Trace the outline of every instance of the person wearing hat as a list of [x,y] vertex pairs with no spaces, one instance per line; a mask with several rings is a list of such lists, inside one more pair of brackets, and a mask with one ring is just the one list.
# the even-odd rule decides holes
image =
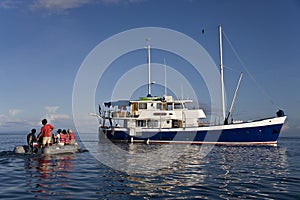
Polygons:
[[55,127],[50,124],[48,124],[47,119],[43,119],[42,122],[43,126],[41,128],[40,133],[38,137],[38,141],[41,136],[43,138],[42,143],[42,147],[46,147],[45,146],[50,144],[51,142],[51,132],[54,128]]

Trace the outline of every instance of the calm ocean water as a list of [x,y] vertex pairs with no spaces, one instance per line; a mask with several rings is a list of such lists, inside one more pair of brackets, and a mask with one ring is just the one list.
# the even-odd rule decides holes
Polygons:
[[[298,199],[300,195],[300,138],[280,137],[278,147],[233,147],[215,146],[207,156],[203,157],[199,154],[201,146],[193,145],[183,154],[176,159],[168,166],[163,166],[155,172],[129,174],[115,170],[103,164],[97,160],[88,152],[50,156],[15,155],[11,152],[16,145],[21,145],[25,143],[25,134],[0,134],[0,199],[30,199],[34,198],[41,199],[113,199],[250,199]],[[130,154],[150,152],[154,149],[160,149],[161,145],[131,144],[117,144],[121,148],[125,150]],[[168,155],[163,153],[158,156],[168,159]],[[100,150],[103,144],[94,141],[95,146],[99,145]],[[176,149],[183,149],[188,146],[178,145]],[[128,165],[134,164],[134,160],[128,160]],[[147,164],[140,170],[147,171]]]

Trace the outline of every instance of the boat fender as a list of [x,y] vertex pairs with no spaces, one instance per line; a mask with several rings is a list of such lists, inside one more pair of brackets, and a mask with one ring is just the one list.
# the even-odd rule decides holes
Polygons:
[[149,138],[146,140],[146,144],[149,145],[150,140]]

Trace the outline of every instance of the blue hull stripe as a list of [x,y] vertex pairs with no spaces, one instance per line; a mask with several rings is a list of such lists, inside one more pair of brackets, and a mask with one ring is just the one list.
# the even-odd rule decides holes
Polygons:
[[263,144],[265,143],[276,144],[278,139],[282,124],[273,125],[257,127],[244,128],[226,129],[221,131],[180,131],[158,132],[150,132],[145,131],[141,132],[139,136],[130,136],[127,131],[113,131],[110,129],[103,131],[102,134],[105,134],[107,138],[113,141],[129,141],[140,142],[148,140],[152,143],[185,143],[204,144],[202,143],[213,144],[217,143],[220,144]]

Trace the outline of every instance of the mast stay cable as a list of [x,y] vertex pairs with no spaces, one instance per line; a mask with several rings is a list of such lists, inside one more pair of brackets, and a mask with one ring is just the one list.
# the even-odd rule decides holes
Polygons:
[[263,88],[250,72],[247,68],[242,60],[238,54],[236,50],[233,46],[231,42],[227,36],[224,30],[222,30],[226,40],[227,40],[227,41],[233,52],[237,58],[243,68],[250,77],[252,80],[260,90],[265,97],[276,107],[279,109],[279,106],[274,102],[272,98]]

